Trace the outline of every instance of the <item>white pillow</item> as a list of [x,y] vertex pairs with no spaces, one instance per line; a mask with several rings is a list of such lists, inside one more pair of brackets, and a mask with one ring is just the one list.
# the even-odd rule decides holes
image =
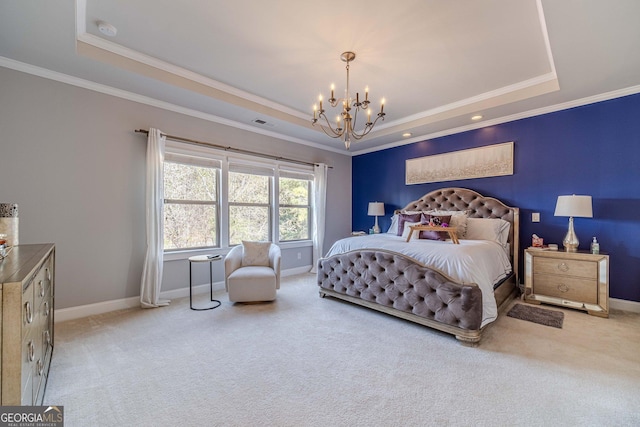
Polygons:
[[396,214],[395,213],[392,217],[392,221],[387,233],[395,235],[397,235],[398,227],[398,215]]
[[242,241],[242,242],[243,247],[242,266],[269,266],[269,250],[272,242],[254,241]]
[[511,224],[507,221],[501,219],[479,218],[467,218],[467,229],[465,239],[472,240],[486,240],[495,241],[504,246],[508,244],[509,230]]
[[[422,223],[420,222],[405,222],[404,224],[404,228],[402,236],[402,238],[406,240],[411,230],[410,226],[419,225]],[[418,240],[419,238],[420,232],[416,232],[412,234],[411,240]]]
[[459,239],[466,239],[468,212],[466,211],[454,211],[436,210],[432,210],[425,213],[436,215],[445,216],[451,216],[450,226],[458,229],[456,233]]

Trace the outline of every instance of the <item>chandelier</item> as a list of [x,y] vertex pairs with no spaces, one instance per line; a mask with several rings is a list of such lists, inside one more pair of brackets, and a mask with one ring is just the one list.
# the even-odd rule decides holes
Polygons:
[[[335,127],[332,126],[323,108],[323,98],[321,94],[319,97],[319,110],[317,105],[314,105],[314,116],[312,122],[313,125],[319,124],[323,131],[329,136],[333,138],[343,138],[345,144],[345,148],[349,151],[352,138],[357,141],[361,139],[371,131],[379,119],[384,120],[384,98],[382,99],[380,111],[373,122],[371,119],[371,109],[369,109],[368,88],[365,88],[365,99],[361,102],[357,92],[354,100],[351,96],[349,82],[349,63],[355,59],[356,53],[348,51],[341,54],[341,60],[346,63],[346,69],[347,77],[345,93],[345,98],[336,99],[334,96],[334,84],[331,85],[331,97],[327,100],[333,109],[341,104],[342,111],[337,115],[336,120]],[[355,131],[359,111],[363,114],[366,112],[367,121],[361,131]]]

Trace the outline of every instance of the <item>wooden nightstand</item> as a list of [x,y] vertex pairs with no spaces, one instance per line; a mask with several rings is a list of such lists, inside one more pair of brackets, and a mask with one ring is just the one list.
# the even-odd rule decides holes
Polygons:
[[605,254],[593,254],[584,251],[574,252],[534,250],[528,248],[525,252],[525,301],[533,304],[548,303],[587,311],[589,314],[602,317],[608,317],[609,309],[609,256]]

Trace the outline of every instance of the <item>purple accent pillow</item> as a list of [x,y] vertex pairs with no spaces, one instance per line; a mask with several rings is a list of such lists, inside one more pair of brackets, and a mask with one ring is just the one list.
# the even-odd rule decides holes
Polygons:
[[402,213],[398,215],[398,229],[397,233],[398,237],[403,235],[404,227],[405,222],[420,222],[422,217],[422,213],[410,214],[402,214]]
[[[448,232],[443,232],[428,230],[420,231],[419,239],[438,240],[445,240],[449,238]],[[432,220],[438,224],[449,224],[452,216],[437,215],[433,215],[423,214],[421,221],[424,224],[428,224]]]

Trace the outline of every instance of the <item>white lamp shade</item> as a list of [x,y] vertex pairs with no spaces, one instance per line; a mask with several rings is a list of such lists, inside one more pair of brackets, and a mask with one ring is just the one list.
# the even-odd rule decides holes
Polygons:
[[383,216],[385,215],[384,208],[384,203],[380,202],[370,202],[368,206],[368,216]]
[[592,197],[584,195],[568,195],[564,196],[558,196],[554,216],[575,217],[582,217],[591,218],[593,217],[592,206]]

